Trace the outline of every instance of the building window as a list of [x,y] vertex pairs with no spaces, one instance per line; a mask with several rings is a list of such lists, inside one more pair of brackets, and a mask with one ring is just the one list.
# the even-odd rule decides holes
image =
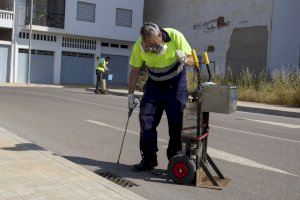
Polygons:
[[72,48],[85,49],[96,50],[96,41],[94,40],[84,39],[80,38],[64,37],[63,38],[62,43],[62,47]]
[[62,54],[62,56],[77,57],[93,58],[94,58],[94,54],[82,53],[73,52],[69,52],[63,51]]
[[[32,49],[31,52],[31,54],[44,55],[54,56],[54,52],[50,51],[36,50]],[[21,49],[21,47],[18,51],[19,53],[23,53],[28,54],[29,50],[27,49]]]
[[21,53],[27,53],[27,55],[29,51],[27,50],[29,49],[19,49],[18,52]]
[[91,22],[95,22],[95,15],[96,5],[91,3],[82,2],[78,1],[77,4],[77,20],[82,21]]
[[133,14],[132,10],[125,9],[119,8],[117,8],[116,11],[116,26],[131,27],[132,27],[132,12]]
[[101,46],[105,47],[109,47],[109,43],[103,42],[102,41]]
[[92,58],[94,58],[94,55],[93,54],[83,53],[78,53],[78,57]]
[[[45,26],[49,27],[60,28],[64,29],[65,13],[65,0],[36,0],[34,1],[33,2],[33,16],[32,21],[33,25]],[[26,14],[25,23],[27,26],[30,22],[30,12],[31,2],[32,1],[28,0],[26,2]]]
[[[50,42],[56,42],[56,36],[50,35],[45,35],[34,33],[32,35],[32,39],[35,40],[40,40]],[[29,33],[27,32],[19,32],[19,38],[25,39],[29,39]]]
[[119,48],[119,45],[117,44],[111,44],[111,47],[114,48]]
[[103,47],[107,47],[116,48],[128,49],[130,47],[126,44],[122,44],[112,43],[111,44],[107,42],[101,42],[101,46]]
[[123,43],[120,47],[124,49],[128,49],[128,45],[123,45]]
[[[4,29],[0,28],[0,40],[9,41],[11,41],[12,35],[12,30],[10,29]],[[1,52],[0,54],[0,63],[1,61]],[[0,70],[1,68],[1,63],[0,65]],[[0,20],[1,22],[1,18]],[[0,73],[1,75],[1,71]]]

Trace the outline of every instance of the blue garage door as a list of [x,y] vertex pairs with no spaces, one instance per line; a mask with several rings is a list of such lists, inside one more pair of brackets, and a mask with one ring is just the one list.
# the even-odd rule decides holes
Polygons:
[[128,69],[129,63],[128,56],[120,56],[116,55],[102,54],[101,58],[102,57],[106,58],[104,57],[108,56],[111,58],[110,62],[108,66],[109,70],[109,74],[112,74],[113,76],[113,80],[108,82],[114,83],[127,84],[128,74]]
[[73,52],[62,52],[61,74],[61,78],[60,80],[61,84],[76,84],[93,85],[93,79],[95,75],[95,67],[94,54],[79,53]]
[[4,83],[8,81],[9,68],[10,62],[10,47],[8,46],[0,45],[0,83]]
[[[30,83],[47,84],[53,84],[54,62],[54,52],[50,51],[32,50],[31,60],[30,77]],[[17,82],[20,83],[25,83],[27,82],[28,60],[28,49],[19,49],[18,67],[18,71]]]

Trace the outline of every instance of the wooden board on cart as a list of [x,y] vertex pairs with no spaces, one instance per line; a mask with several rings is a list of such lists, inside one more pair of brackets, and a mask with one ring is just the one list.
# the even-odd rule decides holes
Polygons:
[[198,168],[196,172],[196,186],[198,187],[214,189],[221,190],[225,188],[228,184],[230,181],[230,179],[226,178],[225,179],[221,179],[217,176],[214,176],[214,177],[217,182],[219,186],[214,186],[212,183],[206,175],[202,168]]

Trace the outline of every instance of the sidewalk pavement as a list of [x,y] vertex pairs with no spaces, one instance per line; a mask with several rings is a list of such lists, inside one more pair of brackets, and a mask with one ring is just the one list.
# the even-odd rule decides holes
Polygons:
[[48,200],[84,200],[82,199],[90,200],[119,199],[117,200],[130,199],[135,200],[144,198],[88,170],[59,156],[54,155],[50,152],[42,149],[26,140],[15,135],[7,130],[0,127],[0,200]]

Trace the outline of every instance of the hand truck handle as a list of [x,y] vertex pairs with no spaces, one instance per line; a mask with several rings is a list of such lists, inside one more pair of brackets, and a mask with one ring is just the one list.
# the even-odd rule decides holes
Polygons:
[[[207,81],[211,82],[212,76],[211,77],[211,72],[209,67],[210,61],[208,55],[208,53],[207,52],[203,52],[202,56],[203,62],[205,65],[206,63],[206,68],[209,76],[209,80]],[[200,63],[195,49],[193,49],[191,53],[192,53],[192,56],[196,67],[199,73],[200,64],[203,64],[201,63]]]
[[209,80],[207,81],[211,82],[212,76],[211,77],[211,72],[209,66],[210,62],[207,52],[203,52],[202,56],[203,60],[206,65],[206,68],[209,76]]

